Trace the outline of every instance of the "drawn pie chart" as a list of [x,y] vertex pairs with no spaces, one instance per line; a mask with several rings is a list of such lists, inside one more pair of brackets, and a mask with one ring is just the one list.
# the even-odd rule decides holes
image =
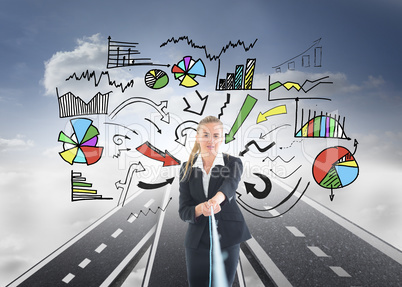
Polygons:
[[99,133],[97,128],[92,125],[92,120],[83,118],[75,119],[70,121],[73,128],[74,132],[71,136],[67,136],[62,130],[59,134],[58,142],[63,142],[63,147],[64,151],[59,153],[63,160],[67,162],[72,165],[74,163],[84,163],[88,165],[96,163],[101,157],[103,151],[103,147],[97,147],[98,137]]
[[180,85],[189,88],[198,85],[198,83],[195,79],[196,76],[200,76],[205,77],[206,73],[205,67],[201,59],[196,60],[198,61],[193,60],[191,56],[185,56],[178,64],[173,66],[171,70],[175,77],[175,79],[180,81]]
[[352,183],[357,177],[359,173],[359,167],[352,153],[347,149],[341,146],[326,148],[316,158],[313,165],[313,176],[316,182],[321,186],[328,189],[335,189],[342,188]]
[[149,88],[154,89],[159,89],[163,88],[168,84],[169,80],[168,76],[164,71],[156,69],[154,69],[149,71],[148,71],[145,76],[145,83]]

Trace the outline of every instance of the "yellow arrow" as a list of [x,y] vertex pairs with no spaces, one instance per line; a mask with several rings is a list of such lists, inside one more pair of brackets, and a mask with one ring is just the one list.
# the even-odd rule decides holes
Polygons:
[[278,106],[269,110],[263,114],[260,112],[257,119],[257,124],[259,123],[267,120],[267,117],[282,114],[287,114],[286,105],[280,105],[282,106]]

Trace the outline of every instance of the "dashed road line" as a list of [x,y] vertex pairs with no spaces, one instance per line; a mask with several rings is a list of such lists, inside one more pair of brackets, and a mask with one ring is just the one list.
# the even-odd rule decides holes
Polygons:
[[90,260],[87,258],[83,260],[78,266],[84,269],[91,261],[92,260]]
[[130,223],[134,222],[134,221],[138,216],[138,214],[130,214],[130,216],[127,221]]
[[336,266],[328,266],[340,277],[351,277],[351,275],[346,272],[342,267]]
[[264,207],[272,216],[277,217],[282,217],[278,211],[274,209],[270,209],[273,207],[269,206],[264,206]]
[[62,280],[64,283],[69,284],[71,280],[76,276],[70,273],[69,274],[65,276]]
[[119,228],[111,235],[113,238],[117,238],[123,231],[123,230]]
[[99,245],[95,250],[95,252],[100,253],[107,247],[107,245],[103,243]]
[[305,237],[305,235],[296,228],[297,227],[291,226],[286,226],[287,229],[296,237]]
[[314,246],[306,246],[318,257],[331,257],[328,255],[318,247]]
[[145,208],[149,208],[151,205],[155,200],[154,199],[150,199],[144,206]]

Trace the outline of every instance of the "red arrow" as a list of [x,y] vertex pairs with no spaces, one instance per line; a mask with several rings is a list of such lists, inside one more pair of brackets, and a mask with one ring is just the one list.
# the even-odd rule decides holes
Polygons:
[[147,142],[136,148],[136,150],[148,157],[164,163],[163,166],[167,166],[180,165],[180,160],[179,160],[175,158],[166,150],[163,152],[155,147],[147,141]]

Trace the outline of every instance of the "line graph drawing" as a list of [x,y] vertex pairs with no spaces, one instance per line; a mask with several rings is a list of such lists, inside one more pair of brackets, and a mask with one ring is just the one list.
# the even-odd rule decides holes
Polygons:
[[150,212],[156,215],[156,214],[160,209],[164,213],[172,199],[172,197],[170,197],[170,198],[166,205],[163,207],[158,206],[158,208],[154,211],[150,208],[149,207],[146,213],[141,210],[137,213],[133,213],[132,211],[127,219],[127,221],[131,222],[133,220],[137,218],[142,214],[145,216],[147,216],[149,213]]
[[230,102],[230,95],[231,94],[227,93],[227,97],[225,103],[224,101],[224,105],[221,107],[220,111],[221,109],[221,111],[218,116],[219,120],[221,117],[222,115],[223,117],[223,111],[227,106]]
[[288,160],[283,159],[282,157],[278,155],[279,156],[277,156],[273,159],[272,159],[268,156],[261,161],[265,162],[266,159],[268,159],[272,162],[276,161],[278,158],[284,162],[286,163],[290,163],[295,157],[295,156],[292,157]]
[[[301,58],[301,66],[304,67],[310,67],[311,57],[315,58],[314,59],[314,67],[321,67],[322,65],[322,46],[318,46],[320,43],[322,38],[318,38],[320,39],[315,40],[310,47],[309,47],[304,51],[293,57],[285,61],[278,65],[271,67],[274,68],[276,72],[281,72],[282,68],[286,67],[286,65],[289,70],[295,70],[296,66],[296,62],[295,61],[300,58]],[[314,51],[311,53],[312,49]]]
[[282,179],[285,179],[289,177],[295,173],[296,171],[300,169],[302,165],[299,165],[294,171],[289,174],[285,176],[281,176],[274,172],[273,169],[270,169],[271,172],[276,176]]
[[237,90],[265,90],[265,88],[253,88],[253,82],[255,70],[256,62],[256,58],[250,58],[246,60],[246,65],[236,65],[233,73],[227,73],[225,78],[220,78],[220,59],[218,60],[218,64],[216,82],[215,89],[216,91]]
[[252,43],[247,46],[245,45],[244,41],[239,40],[235,43],[232,43],[230,40],[229,43],[223,47],[218,55],[211,55],[211,54],[207,52],[207,48],[206,45],[202,45],[202,46],[195,44],[191,38],[190,40],[188,36],[182,36],[178,38],[177,39],[173,37],[169,39],[165,42],[160,45],[160,47],[163,47],[170,43],[172,43],[176,44],[182,41],[184,41],[191,47],[196,49],[200,49],[204,50],[205,54],[205,57],[210,60],[210,61],[219,59],[222,54],[227,52],[226,51],[230,48],[235,48],[241,45],[246,52],[252,48],[253,48],[256,43],[258,39],[257,39]]
[[96,86],[97,88],[101,81],[104,76],[107,78],[107,81],[110,86],[114,86],[116,88],[120,88],[123,94],[128,87],[132,88],[134,84],[134,79],[131,80],[124,85],[121,83],[117,84],[115,80],[112,81],[110,78],[110,75],[108,71],[102,71],[98,78],[96,76],[96,71],[89,72],[87,69],[84,73],[83,71],[79,77],[75,72],[66,79],[66,81],[68,81],[72,79],[79,81],[83,79],[87,79],[89,83],[93,78],[95,88]]
[[108,69],[115,68],[130,66],[161,66],[170,67],[170,64],[154,64],[151,60],[151,58],[136,58],[133,56],[141,54],[136,48],[139,43],[131,42],[116,41],[112,41],[110,35],[108,38],[108,52],[107,67]]
[[81,172],[76,172],[72,170],[71,171],[71,200],[72,202],[76,201],[89,200],[111,200],[114,198],[106,198],[101,195],[97,195],[97,190],[93,189],[91,189],[93,185],[92,183],[87,182],[85,177],[83,177]]
[[70,92],[68,92],[60,96],[56,87],[56,92],[58,100],[59,108],[59,118],[87,115],[103,114],[107,114],[108,112],[109,93],[103,94],[99,92],[87,103],[86,103],[79,97]]
[[278,81],[271,83],[271,77],[269,74],[268,81],[268,101],[286,100],[307,99],[312,99],[327,100],[331,101],[331,99],[322,97],[287,97],[272,99],[271,97],[271,93],[280,87],[284,87],[288,91],[294,89],[298,92],[302,91],[305,93],[307,93],[318,86],[322,84],[333,84],[333,81],[326,81],[330,76],[325,76],[315,80],[311,80],[307,79],[301,84],[295,82],[289,81],[282,83]]

